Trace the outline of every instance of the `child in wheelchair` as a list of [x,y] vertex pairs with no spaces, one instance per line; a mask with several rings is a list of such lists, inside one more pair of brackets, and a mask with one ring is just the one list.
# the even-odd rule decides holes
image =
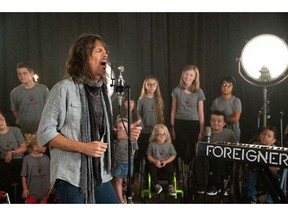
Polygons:
[[157,194],[160,194],[163,189],[159,182],[158,175],[160,171],[164,172],[168,179],[168,191],[170,196],[176,196],[175,189],[173,185],[173,181],[175,168],[173,162],[176,157],[176,151],[172,143],[171,137],[168,128],[163,124],[157,124],[153,129],[149,140],[149,144],[147,150],[147,158],[149,162],[148,167],[155,190]]
[[[212,196],[216,195],[221,192],[222,183],[222,179],[225,168],[227,168],[229,164],[227,161],[216,159],[209,159],[208,164],[207,162],[209,168],[208,182],[205,182],[205,173],[204,168],[206,169],[205,165],[206,163],[204,158],[197,157],[195,161],[197,181],[198,194],[204,194],[207,185],[206,194]],[[212,133],[210,138],[211,138],[210,142],[232,142],[232,143],[236,142],[236,137],[234,131],[228,128],[225,128],[226,122],[226,117],[223,111],[216,110],[211,113],[210,118],[210,124]]]
[[[245,202],[252,203],[257,203],[257,179],[259,176],[259,167],[256,165],[251,164],[253,165],[248,165],[247,178],[244,191],[246,199]],[[270,127],[263,127],[259,135],[259,144],[262,145],[271,146],[275,146],[275,143],[277,139],[277,131],[276,127],[272,126],[268,126]],[[276,176],[281,167],[277,167],[269,166],[269,170]],[[271,196],[268,192],[266,200],[266,203],[273,203],[273,201]]]

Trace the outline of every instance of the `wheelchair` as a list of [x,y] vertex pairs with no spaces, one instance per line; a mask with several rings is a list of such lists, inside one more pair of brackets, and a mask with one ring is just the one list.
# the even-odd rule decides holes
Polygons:
[[[200,163],[204,162],[204,160],[200,162],[195,160],[199,158],[195,157],[190,161],[189,166],[189,168],[187,176],[186,185],[186,194],[185,192],[187,202],[203,203],[210,202],[214,203],[216,200],[216,202],[225,203],[233,203],[235,200],[234,195],[235,197],[234,191],[235,191],[233,183],[233,174],[234,166],[235,166],[234,162],[226,162],[222,175],[221,182],[221,192],[214,196],[210,196],[205,194],[207,187],[204,191],[204,194],[200,194],[198,193],[199,189],[197,182],[197,177],[198,179],[196,168],[199,164],[196,163]],[[207,183],[203,182],[203,186],[208,186],[208,179],[210,174],[209,169],[209,160],[205,159],[205,164],[203,168],[205,170],[204,172],[206,177],[202,176],[204,177],[203,181],[207,181],[205,182]],[[199,190],[203,190],[203,188],[202,188]]]
[[9,195],[8,193],[4,191],[0,191],[0,203],[3,204],[11,204],[10,200]]
[[[154,188],[152,184],[151,176],[148,170],[148,160],[145,158],[142,159],[140,163],[139,172],[139,195],[142,202],[143,203],[149,202],[149,199],[152,203],[153,201],[151,200],[156,200],[156,202],[172,202],[172,203],[176,201],[182,203],[183,203],[184,197],[184,191],[182,190],[184,186],[183,177],[183,161],[178,157],[174,160],[175,166],[173,185],[176,193],[176,195],[174,196],[167,195],[168,193],[167,177],[160,174],[158,177],[160,183],[163,188],[163,192],[159,194],[154,193]],[[163,201],[161,201],[161,194],[165,196]]]
[[[282,168],[278,171],[276,176],[269,172],[269,168],[264,166],[260,166],[260,171],[258,171],[256,188],[257,190],[257,203],[265,203],[268,192],[270,193],[275,203],[287,203],[287,168]],[[239,163],[234,163],[233,174],[232,178],[234,183],[233,187],[234,191],[234,199],[235,203],[247,203],[247,198],[245,192],[245,188],[246,184],[248,171],[249,167],[249,164]]]
[[[197,177],[195,171],[195,160],[192,160],[190,164],[189,171],[187,178],[187,182],[185,195],[189,201],[201,203],[204,202],[208,202],[214,199],[221,203],[247,203],[247,198],[245,193],[245,189],[247,180],[248,169],[249,165],[245,163],[240,162],[230,161],[224,171],[222,177],[221,193],[216,196],[203,195],[207,197],[203,197],[197,193],[198,188],[196,179]],[[275,203],[287,203],[287,178],[288,168],[282,168],[278,171],[278,175],[276,177],[271,173],[266,171],[269,175],[269,177],[262,173],[265,171],[261,169],[260,175],[257,179],[257,203],[265,203],[268,191],[270,191],[273,199]],[[206,165],[206,173],[208,174],[209,167]]]

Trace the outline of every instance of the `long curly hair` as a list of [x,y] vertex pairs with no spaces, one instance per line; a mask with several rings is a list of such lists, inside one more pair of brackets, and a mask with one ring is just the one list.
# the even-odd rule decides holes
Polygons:
[[34,146],[38,144],[37,138],[37,134],[35,133],[29,134],[31,133],[27,133],[24,135],[27,147],[28,154],[29,153],[31,153],[33,149]]
[[[90,70],[88,62],[89,58],[92,54],[93,50],[95,47],[95,43],[96,41],[100,41],[106,49],[107,50],[108,49],[106,44],[103,40],[99,35],[89,34],[84,34],[74,42],[69,51],[69,55],[67,60],[66,63],[66,71],[65,78],[72,77],[73,77],[75,81],[81,83],[85,84],[90,79],[89,74],[89,70]],[[106,74],[102,75],[102,79],[106,85],[108,83],[107,79]]]

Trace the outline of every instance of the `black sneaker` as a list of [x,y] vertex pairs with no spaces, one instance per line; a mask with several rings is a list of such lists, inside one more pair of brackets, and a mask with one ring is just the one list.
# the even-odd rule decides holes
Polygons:
[[214,186],[213,186],[209,188],[206,193],[207,195],[214,196],[221,192],[221,189],[218,189]]

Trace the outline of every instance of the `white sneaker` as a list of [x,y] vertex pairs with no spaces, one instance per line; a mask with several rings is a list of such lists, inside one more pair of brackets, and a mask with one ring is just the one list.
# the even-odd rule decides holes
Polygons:
[[214,186],[212,186],[206,193],[207,195],[214,196],[221,192],[221,189],[218,189]]
[[169,185],[168,188],[169,195],[174,196],[176,196],[176,193],[173,185]]
[[163,189],[161,185],[160,184],[156,184],[155,186],[155,190],[157,194],[160,194],[161,193]]

